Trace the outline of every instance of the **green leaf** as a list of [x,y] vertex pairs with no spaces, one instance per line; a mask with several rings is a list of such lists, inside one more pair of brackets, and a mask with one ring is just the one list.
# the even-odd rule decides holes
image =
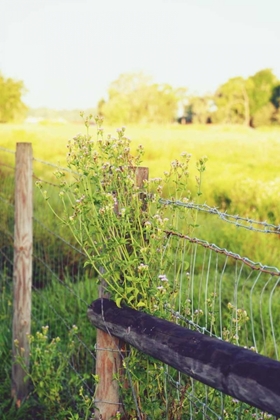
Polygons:
[[121,308],[121,302],[123,299],[124,298],[120,297],[118,298],[117,298],[115,302],[117,306],[117,307]]
[[127,287],[126,290],[126,294],[128,294],[136,290],[138,295],[139,292],[138,289],[137,289],[134,287]]

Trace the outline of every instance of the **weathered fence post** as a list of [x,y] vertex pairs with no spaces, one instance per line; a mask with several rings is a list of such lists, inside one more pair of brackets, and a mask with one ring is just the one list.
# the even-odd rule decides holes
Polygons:
[[[122,369],[121,352],[119,339],[104,331],[97,329],[96,338],[96,373],[98,380],[95,396],[95,419],[108,420],[114,416],[118,410],[122,410],[119,393],[119,386],[115,377],[118,373],[120,374]],[[136,184],[139,188],[143,188],[144,180],[148,180],[148,168],[144,167],[139,167],[135,169]],[[99,287],[99,298],[110,298],[109,294],[105,292],[106,286],[105,282],[102,279]]]
[[32,238],[33,200],[32,173],[32,143],[17,143],[16,151],[15,186],[15,211],[14,234],[14,257],[13,280],[13,347],[12,384],[12,394],[15,399],[18,406],[27,395],[28,391],[28,384],[24,379],[26,373],[20,365],[16,361],[16,355],[21,354],[27,367],[29,366],[29,341],[28,334],[30,334],[31,322],[31,296],[32,274],[32,246],[33,242]]

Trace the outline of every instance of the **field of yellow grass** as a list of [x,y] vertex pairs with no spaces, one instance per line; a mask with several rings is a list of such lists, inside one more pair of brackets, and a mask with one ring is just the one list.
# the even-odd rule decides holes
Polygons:
[[[193,126],[170,125],[166,126],[128,126],[125,133],[131,140],[131,147],[134,151],[139,144],[144,145],[145,152],[143,166],[148,166],[150,170],[150,177],[160,177],[169,167],[172,160],[179,158],[181,153],[185,151],[192,154],[190,169],[190,185],[185,187],[195,190],[196,160],[203,156],[207,156],[208,160],[203,178],[202,193],[199,203],[207,203],[231,214],[235,214],[280,225],[280,177],[278,160],[280,155],[280,128],[262,128],[256,130],[241,126]],[[69,140],[78,133],[85,133],[86,129],[83,124],[49,124],[14,124],[0,125],[0,146],[11,150],[15,150],[17,142],[32,142],[34,157],[55,164],[66,166],[67,144]],[[266,259],[265,263],[276,264],[278,260],[277,246],[279,242],[277,235],[264,235],[260,238],[253,232],[251,237],[246,234],[246,241],[241,230],[227,226],[220,231],[219,239],[216,232],[220,221],[207,223],[202,220],[201,236],[222,246],[234,247],[233,251],[248,255],[252,258]],[[4,152],[0,150],[0,162],[13,159],[13,155]],[[116,135],[116,127],[104,127],[105,135],[109,134]],[[96,134],[96,126],[90,126],[90,132],[94,140]],[[44,174],[35,173],[43,178]],[[35,171],[40,170],[39,165]]]
[[[204,178],[203,198],[208,204],[221,206],[230,205],[231,209],[245,213],[252,212],[264,218],[269,211],[268,204],[274,208],[278,208],[280,189],[280,179],[278,159],[280,152],[280,128],[260,129],[256,130],[241,126],[190,126],[171,125],[167,126],[127,126],[126,135],[131,138],[132,149],[136,148],[139,144],[143,144],[145,151],[143,165],[150,167],[150,177],[161,176],[164,171],[168,169],[171,161],[176,158],[184,151],[192,154],[192,161],[193,175],[195,175],[195,161],[202,156],[208,156],[207,168]],[[0,146],[14,150],[17,142],[32,142],[34,157],[51,162],[55,164],[66,165],[67,144],[68,140],[78,133],[85,133],[85,126],[77,124],[37,124],[11,125],[0,125]],[[105,127],[105,132],[114,135],[117,127],[111,128]],[[94,139],[96,134],[96,128],[92,126],[90,131]]]

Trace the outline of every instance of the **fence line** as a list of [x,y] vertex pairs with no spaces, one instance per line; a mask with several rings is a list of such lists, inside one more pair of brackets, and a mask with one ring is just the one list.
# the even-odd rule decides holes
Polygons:
[[280,276],[280,270],[276,267],[263,265],[261,262],[255,262],[246,257],[241,257],[240,255],[219,247],[215,244],[211,244],[204,240],[199,239],[190,237],[190,236],[171,231],[165,231],[168,236],[176,236],[180,238],[184,239],[192,243],[195,243],[212,250],[217,253],[223,254],[241,262],[248,266],[252,269],[257,271],[261,271],[276,276]]
[[[263,354],[278,359],[279,347],[279,312],[277,304],[279,300],[278,286],[280,271],[277,267],[267,266],[203,240],[189,237],[175,232],[167,232],[166,241],[174,242],[174,249],[185,248],[184,242],[190,243],[190,248],[181,257],[190,261],[189,273],[183,272],[178,276],[179,298],[179,307],[173,308],[167,300],[165,304],[166,311],[175,323],[181,322],[205,334],[211,335],[223,340],[231,339],[236,343],[241,342],[249,347],[254,347]],[[35,272],[42,270],[42,283],[33,287],[33,317],[38,320],[35,328],[40,328],[50,318],[48,314],[53,313],[56,320],[61,321],[60,330],[62,336],[63,324],[68,332],[74,322],[81,328],[87,320],[78,318],[92,300],[92,278],[87,279],[82,270],[81,252],[61,232],[62,227],[57,223],[47,227],[47,222],[35,206],[34,225],[34,256]],[[179,400],[185,396],[190,402],[188,412],[189,418],[196,418],[198,412],[202,413],[203,419],[214,418],[225,419],[229,398],[220,393],[220,405],[210,403],[208,396],[213,390],[203,386],[205,396],[201,396],[202,389],[200,384],[192,380],[186,390],[185,379],[178,371],[177,376],[167,374],[170,370],[165,366],[166,385],[175,388]],[[239,227],[263,233],[277,233],[278,226],[241,217],[228,215],[206,205],[197,206],[192,203],[175,203],[171,200],[161,200],[159,204],[183,206],[204,213],[217,215],[223,221],[232,223]],[[93,371],[93,360],[96,354],[92,332],[88,336],[78,335],[75,339],[81,346],[88,359],[84,366],[80,366],[78,358],[75,363],[69,362],[70,369],[76,373],[84,387],[94,394],[94,384],[92,380],[84,379],[83,375]],[[239,310],[247,310],[251,321],[244,324],[241,338],[233,338],[238,326],[232,323],[229,339],[224,330],[222,321],[230,310],[238,317]],[[67,269],[63,255],[61,260],[52,260],[53,253],[63,253],[63,247],[78,254],[73,264],[77,266],[77,278],[68,278]],[[264,416],[260,411],[244,404],[235,402],[241,414],[250,409],[250,416]],[[1,246],[1,266],[13,263],[8,253],[3,251]],[[0,200],[11,209],[14,205],[7,200],[8,191],[0,192]],[[5,233],[5,238],[14,236],[9,230],[10,223],[0,226],[1,231]],[[211,317],[218,317],[218,327],[214,329]],[[75,303],[74,314],[69,311],[70,300]],[[250,298],[250,306],[247,308],[244,300],[247,294]],[[48,163],[34,158],[33,163],[47,164]],[[137,412],[142,413],[136,399],[134,399]],[[55,332],[56,324],[50,326],[51,335]],[[268,325],[264,314],[268,309],[269,315]],[[46,241],[44,247],[39,246],[43,237]],[[66,169],[51,164],[47,165],[61,170]],[[67,308],[61,312],[62,301]],[[56,188],[48,179],[43,181]],[[244,273],[244,265],[248,269],[250,273]],[[229,302],[234,308],[227,309]],[[56,285],[61,288],[55,293]],[[43,306],[49,308],[41,312]],[[251,224],[250,228],[242,222]],[[70,251],[66,251],[67,259]],[[263,229],[255,228],[262,225]],[[37,180],[34,173],[33,180]],[[10,219],[14,218],[10,212]],[[175,258],[180,256],[175,253]],[[203,309],[204,314],[199,313]]]
[[[225,212],[221,212],[215,207],[211,207],[206,204],[201,205],[191,202],[184,202],[176,200],[160,199],[159,203],[163,205],[179,206],[196,210],[218,216],[222,220],[228,223],[234,224],[235,226],[258,232],[267,233],[271,233],[280,235],[280,225],[271,224],[265,221],[259,221],[249,218],[242,217],[238,215],[231,215]],[[254,227],[254,225],[264,226],[262,230]],[[240,220],[243,223],[239,223]],[[248,225],[243,224],[247,223]]]

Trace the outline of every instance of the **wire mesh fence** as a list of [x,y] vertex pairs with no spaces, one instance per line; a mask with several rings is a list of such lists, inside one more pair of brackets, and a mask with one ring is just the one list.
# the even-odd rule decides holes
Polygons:
[[[165,279],[156,279],[162,294],[166,318],[177,324],[249,349],[279,361],[280,341],[280,298],[279,293],[280,272],[279,268],[255,261],[207,241],[178,232],[167,231],[165,247],[172,255]],[[67,352],[67,341],[75,325],[79,329],[72,337],[75,349],[70,358],[66,357],[65,381],[70,385],[65,388],[65,396],[73,407],[77,406],[77,397],[82,386],[89,395],[94,395],[95,389],[94,371],[96,354],[94,329],[90,327],[87,316],[88,305],[97,297],[96,274],[90,267],[85,268],[86,255],[77,246],[61,222],[47,210],[43,196],[38,189],[34,188],[33,250],[32,330],[33,334],[47,325],[50,339],[60,337],[62,344],[62,352]],[[154,370],[147,372],[147,381],[153,382],[158,376],[156,370],[161,371],[162,382],[159,386],[161,399],[167,419],[223,419],[232,418],[249,419],[253,418],[264,419],[272,416],[205,385],[169,367],[155,361]],[[2,285],[9,294],[13,270],[14,188],[14,177],[13,152],[1,148],[0,171],[1,175],[0,252]],[[170,206],[171,213],[176,206],[187,207],[206,214],[207,218],[218,217],[221,224],[225,222],[264,235],[279,235],[279,226],[239,216],[233,216],[206,205],[199,205],[166,199],[159,202],[162,206]],[[53,164],[34,159],[34,186],[42,180],[47,185],[55,210],[60,213],[59,185],[57,179],[53,177],[53,171],[63,169]],[[132,351],[125,359],[125,367],[129,385],[122,390],[127,393],[130,387],[135,412],[138,418],[153,418],[145,415],[132,377],[137,374],[129,369],[130,358],[135,357]],[[67,170],[66,176],[75,178],[75,173]]]

